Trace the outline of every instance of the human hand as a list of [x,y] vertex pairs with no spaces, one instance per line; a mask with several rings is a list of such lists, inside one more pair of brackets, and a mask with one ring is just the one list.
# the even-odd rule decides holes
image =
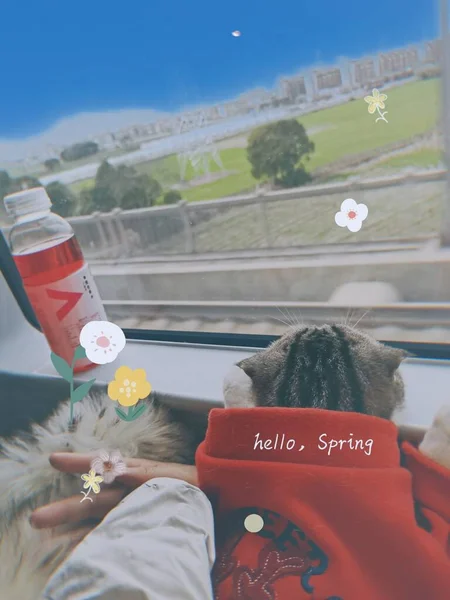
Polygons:
[[[80,496],[75,496],[40,507],[33,512],[30,519],[31,525],[37,529],[51,528],[63,525],[74,525],[89,520],[101,520],[131,491],[155,477],[168,477],[185,481],[193,485],[198,486],[196,466],[171,463],[164,463],[141,459],[126,459],[127,471],[122,475],[117,477],[111,486],[104,487],[96,498],[94,502],[80,502]],[[55,453],[50,456],[50,462],[53,467],[62,472],[69,473],[84,473],[89,472],[92,455],[72,453]],[[89,532],[90,528],[83,528],[78,538],[83,537]]]

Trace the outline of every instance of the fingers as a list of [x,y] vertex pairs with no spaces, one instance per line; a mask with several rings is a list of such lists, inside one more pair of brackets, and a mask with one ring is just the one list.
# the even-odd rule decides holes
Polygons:
[[143,484],[149,480],[158,477],[166,477],[183,480],[195,486],[198,486],[197,470],[195,466],[191,465],[182,465],[174,463],[163,463],[155,462],[144,459],[131,459],[127,461],[128,468],[124,475],[117,477],[116,481],[121,483],[131,488],[136,488]]
[[63,524],[78,523],[88,519],[101,519],[122,500],[127,491],[122,488],[112,488],[102,489],[100,493],[93,497],[93,502],[80,502],[81,495],[68,498],[39,508],[32,513],[30,520],[31,525],[37,529],[56,527]]
[[[158,477],[169,477],[182,480],[193,485],[198,486],[197,472],[195,466],[191,465],[182,465],[174,463],[163,463],[142,459],[128,459],[126,462],[127,466],[127,470],[125,474],[115,479],[120,482],[132,488],[135,488],[153,478]],[[50,457],[50,462],[53,467],[60,471],[67,473],[84,473],[89,471],[91,462],[96,454],[58,453],[53,453]]]
[[49,460],[51,465],[58,470],[67,473],[85,473],[89,471],[91,462],[95,456],[95,453],[91,454],[68,453],[63,452],[61,453],[51,453]]

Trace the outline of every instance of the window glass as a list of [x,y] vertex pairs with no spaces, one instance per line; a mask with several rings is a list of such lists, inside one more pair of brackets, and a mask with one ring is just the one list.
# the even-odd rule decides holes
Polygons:
[[[125,3],[80,0],[72,10],[48,1],[27,4],[7,2],[0,27],[4,87],[0,99],[0,195],[41,184],[46,187],[56,212],[69,220],[94,275],[109,318],[123,327],[220,332],[280,334],[288,325],[337,321],[353,324],[384,340],[450,342],[450,189],[445,157],[450,101],[446,3],[428,0],[380,0],[370,8],[360,1],[279,2],[270,6],[253,0],[216,5],[200,0],[194,4],[176,0],[160,3],[131,0]],[[1,205],[0,222],[6,234],[11,224]]]

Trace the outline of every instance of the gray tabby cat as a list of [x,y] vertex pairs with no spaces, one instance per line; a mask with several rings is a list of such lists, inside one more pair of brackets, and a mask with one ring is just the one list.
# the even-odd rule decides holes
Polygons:
[[[197,441],[190,428],[181,422],[175,422],[170,412],[154,401],[144,416],[129,424],[117,419],[112,401],[105,397],[83,400],[83,415],[73,432],[67,432],[68,404],[64,405],[44,426],[35,426],[31,435],[23,435],[3,444],[3,457],[0,461],[0,600],[37,600],[48,578],[67,554],[69,546],[66,529],[50,532],[32,530],[27,519],[35,507],[79,493],[82,483],[79,476],[63,474],[53,470],[48,461],[50,453],[58,451],[89,452],[103,448],[107,450],[119,449],[125,458],[136,457],[168,462],[193,463]],[[224,381],[225,406],[273,406],[312,407],[358,412],[389,418],[404,401],[403,382],[397,369],[405,356],[404,352],[387,347],[349,326],[322,326],[292,329],[267,349],[235,365]],[[450,415],[444,415],[444,427],[449,427]],[[431,437],[431,448],[437,446]]]
[[224,382],[224,393],[226,406],[266,406],[318,408],[339,411],[351,411],[391,419],[394,411],[404,404],[404,384],[398,368],[407,355],[404,351],[385,346],[364,333],[345,325],[325,325],[320,327],[301,327],[290,330],[266,349],[240,362],[230,372]]

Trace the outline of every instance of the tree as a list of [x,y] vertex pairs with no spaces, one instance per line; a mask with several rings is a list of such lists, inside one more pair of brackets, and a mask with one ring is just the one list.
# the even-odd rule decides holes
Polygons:
[[56,158],[52,158],[44,161],[44,165],[46,169],[50,172],[55,172],[60,166],[60,161]]
[[118,180],[119,202],[119,206],[125,210],[140,208],[151,207],[163,191],[158,181],[150,177],[146,174],[139,174],[134,168],[128,167],[126,172],[118,168]]
[[7,171],[0,170],[0,223],[1,223],[6,213],[3,201],[4,196],[7,195],[9,188],[11,179]]
[[295,119],[286,119],[260,127],[251,134],[247,149],[248,160],[252,166],[252,175],[257,179],[267,176],[275,182],[288,187],[299,185],[310,179],[310,175],[305,171],[304,165],[300,162],[304,158],[308,161],[310,153],[314,151],[315,145],[309,138],[304,127]]
[[148,206],[153,206],[156,202],[159,197],[162,193],[162,188],[159,182],[155,179],[145,174],[145,182],[146,182]]
[[[106,161],[103,161],[97,171],[93,189],[89,191],[91,199],[91,204],[94,208],[94,210],[98,210],[102,212],[109,212],[119,205],[118,200],[119,195],[118,184],[118,175],[116,169]],[[88,196],[85,193],[85,198]]]
[[180,192],[177,190],[168,190],[164,195],[163,200],[163,204],[167,205],[171,204],[175,204],[180,201],[182,200],[182,196]]
[[4,170],[0,170],[0,199],[1,201],[4,197],[4,196],[8,194],[11,183],[11,178],[8,173],[8,172]]
[[111,188],[107,186],[103,185],[95,185],[93,189],[89,191],[91,200],[91,205],[95,211],[106,212],[110,212],[118,206],[117,200],[116,196]]
[[17,178],[10,179],[10,183],[8,193],[12,193],[20,191],[26,189],[31,189],[37,187],[42,187],[41,182],[37,178],[30,176],[25,175]]
[[74,213],[76,201],[76,196],[69,188],[57,180],[47,185],[46,190],[52,202],[52,211],[60,216],[65,217],[72,216]]
[[70,146],[63,150],[60,156],[62,160],[68,162],[78,160],[95,154],[99,152],[99,147],[97,143],[90,141],[79,143]]
[[152,206],[163,191],[159,182],[145,174],[141,174],[133,167],[122,165],[116,168],[104,160],[96,173],[95,185],[93,189],[83,193],[82,200],[83,209],[89,206],[98,211],[108,212],[117,207],[127,210]]
[[99,167],[96,174],[95,183],[96,186],[106,186],[115,185],[117,178],[117,174],[116,170],[108,161],[104,160]]
[[0,170],[0,207],[3,213],[3,200],[6,195],[21,191],[21,190],[42,186],[39,180],[30,176],[23,176],[16,178],[11,178],[7,171],[3,170]]
[[86,215],[91,214],[95,212],[96,208],[93,202],[92,194],[93,188],[88,188],[90,189],[85,189],[80,192],[78,205],[77,214],[82,215]]

